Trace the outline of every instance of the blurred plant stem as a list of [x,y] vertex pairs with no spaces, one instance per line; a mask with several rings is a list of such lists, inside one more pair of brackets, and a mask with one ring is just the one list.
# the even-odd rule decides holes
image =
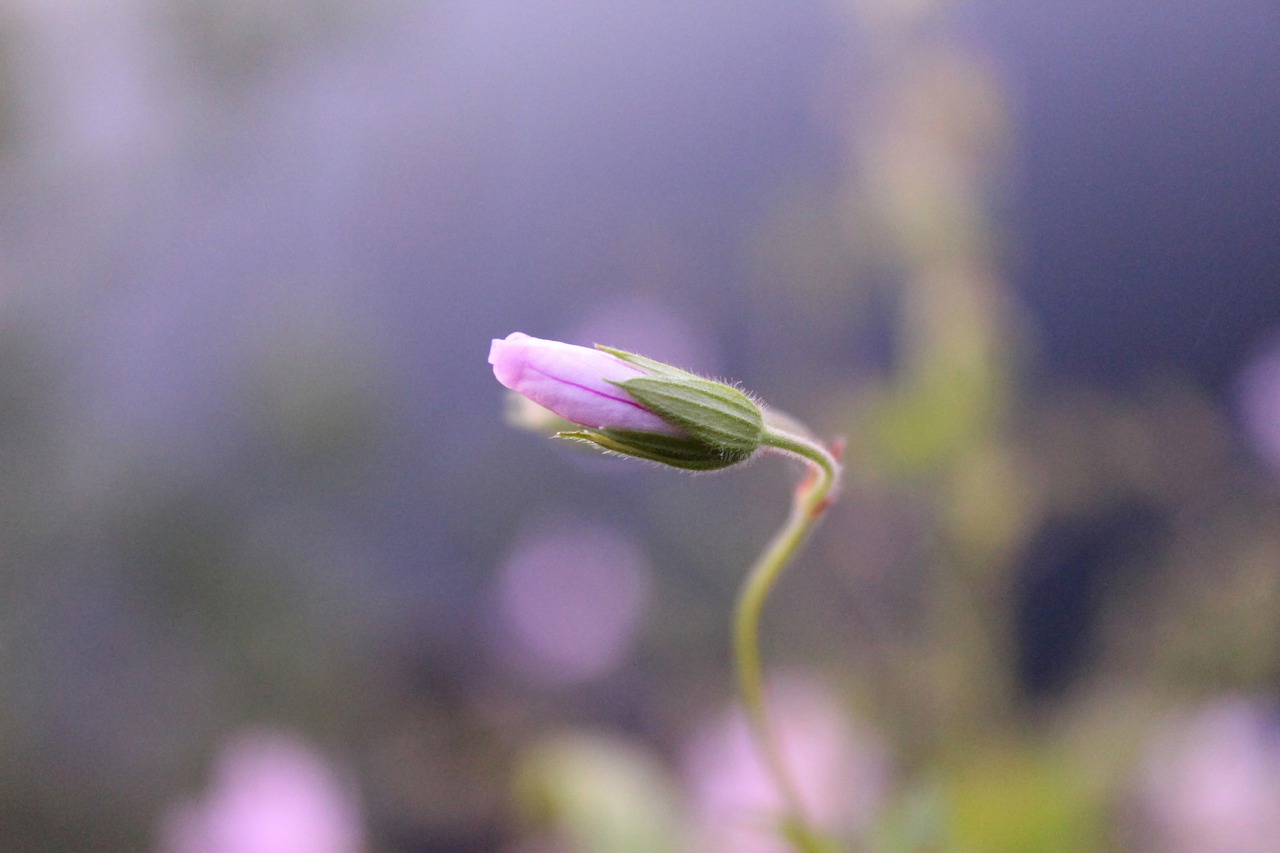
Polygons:
[[805,436],[780,419],[767,417],[762,446],[807,463],[809,473],[795,491],[790,515],[747,575],[741,587],[737,605],[733,639],[740,693],[752,732],[765,764],[776,785],[784,806],[783,835],[802,853],[822,853],[831,849],[813,827],[786,762],[765,702],[759,643],[760,620],[764,604],[782,572],[836,495],[841,467],[836,456],[815,440]]

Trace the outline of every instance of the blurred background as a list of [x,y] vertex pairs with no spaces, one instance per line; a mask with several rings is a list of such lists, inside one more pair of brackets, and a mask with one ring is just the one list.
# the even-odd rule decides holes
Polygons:
[[1280,33],[1280,7],[1264,0],[1146,4],[987,0],[817,0],[797,2],[178,0],[4,0],[0,7],[0,842],[5,851],[216,853],[774,851],[771,798],[734,709],[727,627],[738,580],[785,513],[796,472],[777,459],[702,477],[591,455],[507,425],[504,396],[485,361],[490,339],[515,331],[582,344],[607,343],[735,381],[848,445],[846,494],[785,578],[766,614],[764,649],[778,724],[811,812],[845,849],[888,851],[1280,851]]

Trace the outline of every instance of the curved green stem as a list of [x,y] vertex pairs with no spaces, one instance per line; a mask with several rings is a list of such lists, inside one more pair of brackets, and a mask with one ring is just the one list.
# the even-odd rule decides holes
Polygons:
[[767,424],[761,441],[765,447],[805,462],[810,468],[809,475],[796,490],[789,517],[747,575],[740,590],[735,617],[733,640],[740,694],[756,742],[783,802],[785,835],[801,853],[820,853],[827,848],[809,820],[771,724],[764,697],[763,677],[759,646],[760,623],[763,606],[778,578],[834,497],[840,474],[840,466],[835,456],[815,440],[776,424]]

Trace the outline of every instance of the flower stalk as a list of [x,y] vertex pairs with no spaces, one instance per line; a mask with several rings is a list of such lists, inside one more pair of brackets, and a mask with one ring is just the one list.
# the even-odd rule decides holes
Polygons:
[[765,602],[786,567],[837,494],[841,467],[837,455],[810,438],[789,430],[767,426],[761,441],[767,449],[803,461],[808,467],[808,474],[794,492],[790,515],[748,573],[740,587],[734,619],[733,645],[739,691],[751,730],[768,771],[773,778],[784,807],[783,834],[802,853],[822,853],[830,848],[813,828],[771,722],[764,694],[764,682],[759,643],[761,618]]
[[809,472],[795,491],[789,517],[746,576],[739,592],[733,626],[733,645],[739,692],[757,747],[782,801],[781,834],[801,853],[828,853],[830,846],[812,826],[772,725],[765,700],[759,641],[761,616],[767,598],[783,572],[836,495],[840,476],[839,447],[832,452],[792,420],[765,408],[738,389],[635,354],[605,347],[585,348],[515,333],[492,343],[489,360],[500,382],[526,399],[583,428],[559,432],[556,436],[592,444],[606,451],[691,470],[712,470],[736,465],[760,453],[780,454],[804,463]]

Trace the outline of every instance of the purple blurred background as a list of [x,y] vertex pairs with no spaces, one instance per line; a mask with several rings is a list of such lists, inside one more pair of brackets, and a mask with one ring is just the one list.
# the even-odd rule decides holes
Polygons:
[[[550,731],[605,732],[627,745],[592,747],[644,779],[651,759],[683,827],[707,786],[681,757],[732,701],[726,626],[738,575],[782,515],[792,473],[776,462],[697,479],[593,457],[510,428],[485,358],[490,338],[517,331],[584,344],[601,341],[735,381],[852,445],[849,495],[788,579],[767,624],[767,655],[835,693],[851,728],[831,734],[871,793],[845,817],[850,833],[894,834],[921,798],[946,802],[938,830],[979,849],[1051,850],[1053,821],[1090,817],[1079,847],[1123,837],[1125,849],[1276,849],[1214,845],[1169,816],[1170,791],[1143,783],[1145,759],[1082,772],[1067,760],[1034,777],[1083,794],[1080,814],[1026,808],[1025,827],[976,794],[985,749],[1041,755],[1025,743],[1160,743],[1165,718],[1245,696],[1239,731],[1276,726],[1280,578],[1280,8],[1259,0],[1130,6],[1093,2],[395,3],[13,0],[0,7],[0,552],[0,846],[7,850],[427,851],[588,849],[561,800],[513,786]],[[283,790],[279,824],[243,814]],[[334,830],[290,841],[290,818]],[[1226,818],[1265,838],[1245,804]],[[976,618],[947,616],[956,597],[974,599]]]

